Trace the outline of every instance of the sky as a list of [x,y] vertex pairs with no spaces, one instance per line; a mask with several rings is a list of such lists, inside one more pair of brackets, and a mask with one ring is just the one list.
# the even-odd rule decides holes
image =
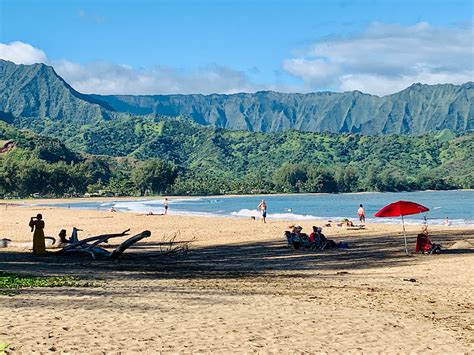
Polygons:
[[400,91],[417,82],[429,84],[448,83],[458,84],[474,80],[474,0],[235,0],[114,0],[0,0],[0,58],[20,64],[44,63],[52,66],[72,86],[82,93],[115,94],[229,93],[269,90],[284,92],[345,91],[356,90],[376,95],[386,95]]

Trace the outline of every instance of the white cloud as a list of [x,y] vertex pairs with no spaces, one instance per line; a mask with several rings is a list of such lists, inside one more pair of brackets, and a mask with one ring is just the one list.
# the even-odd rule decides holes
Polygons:
[[259,90],[274,90],[278,88],[273,85],[261,85],[253,83],[248,77],[246,72],[236,70],[215,64],[193,70],[181,70],[173,67],[156,65],[148,68],[134,68],[130,66],[100,61],[83,64],[76,63],[66,60],[55,60],[48,58],[44,51],[24,42],[13,42],[9,44],[0,44],[0,58],[12,61],[18,64],[44,63],[53,66],[56,72],[68,82],[73,88],[83,93],[110,94],[158,94],[181,93],[224,93],[251,92]]
[[29,44],[17,41],[6,44],[0,43],[0,58],[6,60],[11,61],[17,64],[27,64],[42,63],[47,62],[47,57],[44,51],[41,50],[34,47]]
[[416,82],[431,84],[444,83],[453,83],[457,84],[472,80],[474,73],[474,60],[473,27],[472,23],[465,27],[434,27],[424,22],[408,27],[375,23],[358,36],[347,38],[332,38],[313,44],[303,55],[285,61],[282,66],[289,73],[303,80],[306,90],[316,90],[328,87],[335,90],[357,90],[382,95],[396,92]]
[[245,73],[217,65],[211,65],[207,67],[194,70],[181,70],[166,66],[155,66],[143,69],[136,69],[129,66],[102,62],[94,62],[83,65],[62,60],[54,63],[55,70],[73,87],[77,90],[84,93],[111,94],[158,94],[181,93],[230,93],[254,91],[261,88],[251,83]]

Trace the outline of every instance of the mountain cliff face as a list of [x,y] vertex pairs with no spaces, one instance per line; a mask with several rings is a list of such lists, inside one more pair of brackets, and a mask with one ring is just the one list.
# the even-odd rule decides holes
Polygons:
[[277,132],[291,129],[316,132],[379,134],[421,134],[427,132],[448,129],[458,132],[474,130],[474,83],[470,82],[462,85],[429,85],[415,84],[398,93],[382,97],[364,94],[357,91],[341,93],[323,92],[304,94],[294,94],[270,92],[244,93],[229,95],[169,95],[139,96],[117,95],[106,96],[81,94],[68,85],[51,67],[42,64],[18,65],[0,59],[0,119],[21,127],[48,126],[56,129],[54,124],[73,123],[77,125],[93,124],[99,120],[108,120],[125,116],[119,112],[137,115],[153,114],[171,116],[188,116],[198,123],[233,130],[243,130],[259,132]]
[[429,85],[415,84],[398,93],[382,97],[364,94],[357,91],[341,93],[323,92],[304,94],[294,94],[270,92],[244,93],[229,95],[177,95],[131,96],[121,95],[93,97],[108,102],[115,110],[137,114],[184,115],[192,117],[196,122],[234,130],[243,130],[263,132],[272,132],[292,129],[304,131],[341,133],[386,134],[392,133],[407,134],[420,134],[431,131],[436,131],[448,128],[454,131],[466,131],[474,129],[474,83],[470,82],[462,85]]
[[18,118],[29,119],[27,118],[61,120],[86,124],[98,119],[109,119],[108,111],[113,110],[104,103],[100,103],[92,97],[77,92],[60,77],[56,73],[52,67],[43,64],[25,65],[17,65],[8,61],[0,60],[0,119],[13,123],[18,123]]

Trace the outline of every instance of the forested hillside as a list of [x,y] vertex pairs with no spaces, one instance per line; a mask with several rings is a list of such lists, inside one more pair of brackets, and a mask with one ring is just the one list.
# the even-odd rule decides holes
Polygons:
[[417,137],[392,135],[375,136],[323,134],[292,131],[268,134],[225,130],[201,126],[185,118],[156,118],[148,117],[107,121],[73,132],[64,132],[69,138],[67,145],[74,148],[73,152],[57,140],[19,130],[5,123],[0,123],[0,140],[15,140],[17,147],[0,155],[0,194],[25,196],[35,193],[57,195],[104,191],[119,195],[138,195],[164,193],[186,194],[305,192],[391,191],[428,189],[474,188],[474,134],[456,137],[450,130]]

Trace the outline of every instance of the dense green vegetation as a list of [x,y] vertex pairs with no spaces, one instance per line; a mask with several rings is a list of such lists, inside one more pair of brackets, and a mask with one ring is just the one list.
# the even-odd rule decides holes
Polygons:
[[68,276],[48,277],[31,276],[0,272],[0,294],[12,295],[21,288],[42,287],[97,287],[97,284],[77,277]]
[[89,126],[64,126],[61,131],[65,144],[56,139],[22,130],[0,121],[0,140],[13,139],[16,143],[16,148],[0,155],[0,195],[28,196],[34,194],[57,196],[100,192],[118,195],[257,193],[294,192],[394,191],[428,189],[474,188],[474,134],[456,137],[450,130],[416,137],[395,135],[375,136],[326,134],[291,131],[276,133],[254,133],[225,130],[202,126],[183,118],[162,118],[150,117],[129,117],[100,122]]

